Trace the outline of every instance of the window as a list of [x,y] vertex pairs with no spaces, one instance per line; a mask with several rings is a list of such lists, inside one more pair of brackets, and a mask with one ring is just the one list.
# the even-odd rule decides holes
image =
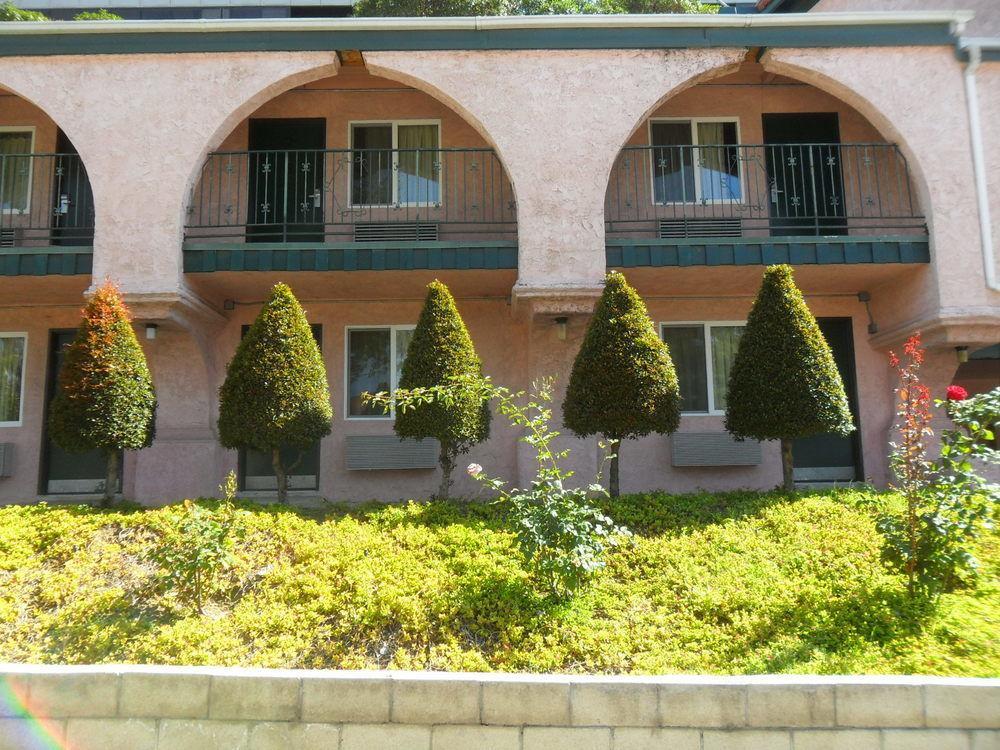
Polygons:
[[739,138],[737,121],[730,119],[686,119],[665,121],[656,120],[650,121],[650,137],[654,200],[656,204],[707,202],[730,202],[743,200],[739,162]]
[[351,124],[352,162],[351,185],[351,204],[357,206],[414,205],[435,206],[441,203],[440,170],[440,126],[437,122],[417,121]]
[[725,411],[728,382],[737,349],[744,327],[744,323],[681,323],[661,325],[662,338],[668,346],[677,372],[681,395],[683,412],[719,414]]
[[22,333],[0,333],[0,426],[20,426],[22,419],[22,413],[27,335]]
[[29,209],[32,175],[32,158],[34,135],[34,129],[20,128],[0,128],[0,209],[8,213],[25,213]]
[[398,386],[403,362],[413,334],[414,326],[388,326],[383,327],[349,328],[347,332],[347,396],[348,402],[346,410],[348,417],[377,418],[390,418],[379,408],[363,402],[362,394],[396,390]]

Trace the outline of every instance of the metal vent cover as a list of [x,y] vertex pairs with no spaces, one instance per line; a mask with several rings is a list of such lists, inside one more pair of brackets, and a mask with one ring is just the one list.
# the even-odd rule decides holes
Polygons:
[[0,247],[15,247],[18,231],[15,229],[9,228],[7,229],[0,229]]
[[345,457],[347,470],[377,470],[434,469],[438,466],[439,443],[434,439],[414,440],[402,440],[394,435],[355,435],[346,437]]
[[737,441],[728,432],[677,432],[671,436],[672,452],[672,466],[679,467],[752,466],[761,464],[761,445],[759,441],[753,440]]
[[13,472],[14,443],[0,443],[0,478],[11,477]]
[[355,224],[354,229],[354,242],[420,241],[437,241],[439,236],[438,223],[423,223],[409,222],[407,223],[375,223]]
[[660,219],[658,223],[658,235],[660,239],[669,239],[697,237],[742,237],[742,223],[740,218],[683,218],[681,219]]

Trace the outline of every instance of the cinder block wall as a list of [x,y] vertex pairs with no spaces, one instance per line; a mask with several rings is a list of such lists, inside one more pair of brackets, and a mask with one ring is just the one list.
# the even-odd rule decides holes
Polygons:
[[376,672],[331,672],[149,667],[43,667],[0,664],[0,750],[27,750],[44,747],[45,735],[74,750],[375,750],[773,750],[1000,750],[1000,680],[779,676],[739,678],[709,677],[631,678]]

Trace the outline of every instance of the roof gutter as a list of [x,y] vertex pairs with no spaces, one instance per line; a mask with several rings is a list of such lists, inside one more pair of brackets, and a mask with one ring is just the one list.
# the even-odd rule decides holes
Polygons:
[[526,16],[489,17],[411,18],[277,19],[199,19],[132,21],[18,22],[0,23],[0,36],[79,34],[105,35],[147,33],[213,33],[307,31],[340,32],[467,31],[605,29],[759,29],[897,25],[950,24],[953,34],[959,35],[973,16],[969,11],[940,12],[888,12],[722,15],[684,14]]
[[987,179],[987,171],[983,141],[976,78],[976,73],[981,63],[984,49],[1000,50],[1000,40],[983,40],[967,39],[960,42],[960,48],[967,53],[968,57],[964,72],[964,78],[971,151],[974,171],[981,240],[982,259],[985,283],[990,290],[1000,292],[996,272],[996,262],[994,250]]

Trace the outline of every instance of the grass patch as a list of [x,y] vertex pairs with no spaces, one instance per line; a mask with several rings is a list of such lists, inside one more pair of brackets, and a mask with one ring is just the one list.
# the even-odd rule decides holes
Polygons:
[[0,661],[56,663],[121,662],[327,668],[379,668],[607,673],[905,673],[994,676],[1000,673],[1000,535],[984,538],[979,551],[983,569],[978,588],[945,595],[934,605],[907,600],[903,578],[883,569],[873,506],[898,500],[891,496],[845,491],[790,496],[768,493],[627,496],[608,503],[607,512],[634,531],[636,537],[610,554],[607,567],[572,602],[552,603],[534,587],[497,507],[454,503],[430,503],[306,513],[278,507],[241,506],[234,522],[243,528],[235,565],[221,575],[201,616],[162,587],[147,552],[178,507],[102,511],[84,507],[23,506],[0,508]]

